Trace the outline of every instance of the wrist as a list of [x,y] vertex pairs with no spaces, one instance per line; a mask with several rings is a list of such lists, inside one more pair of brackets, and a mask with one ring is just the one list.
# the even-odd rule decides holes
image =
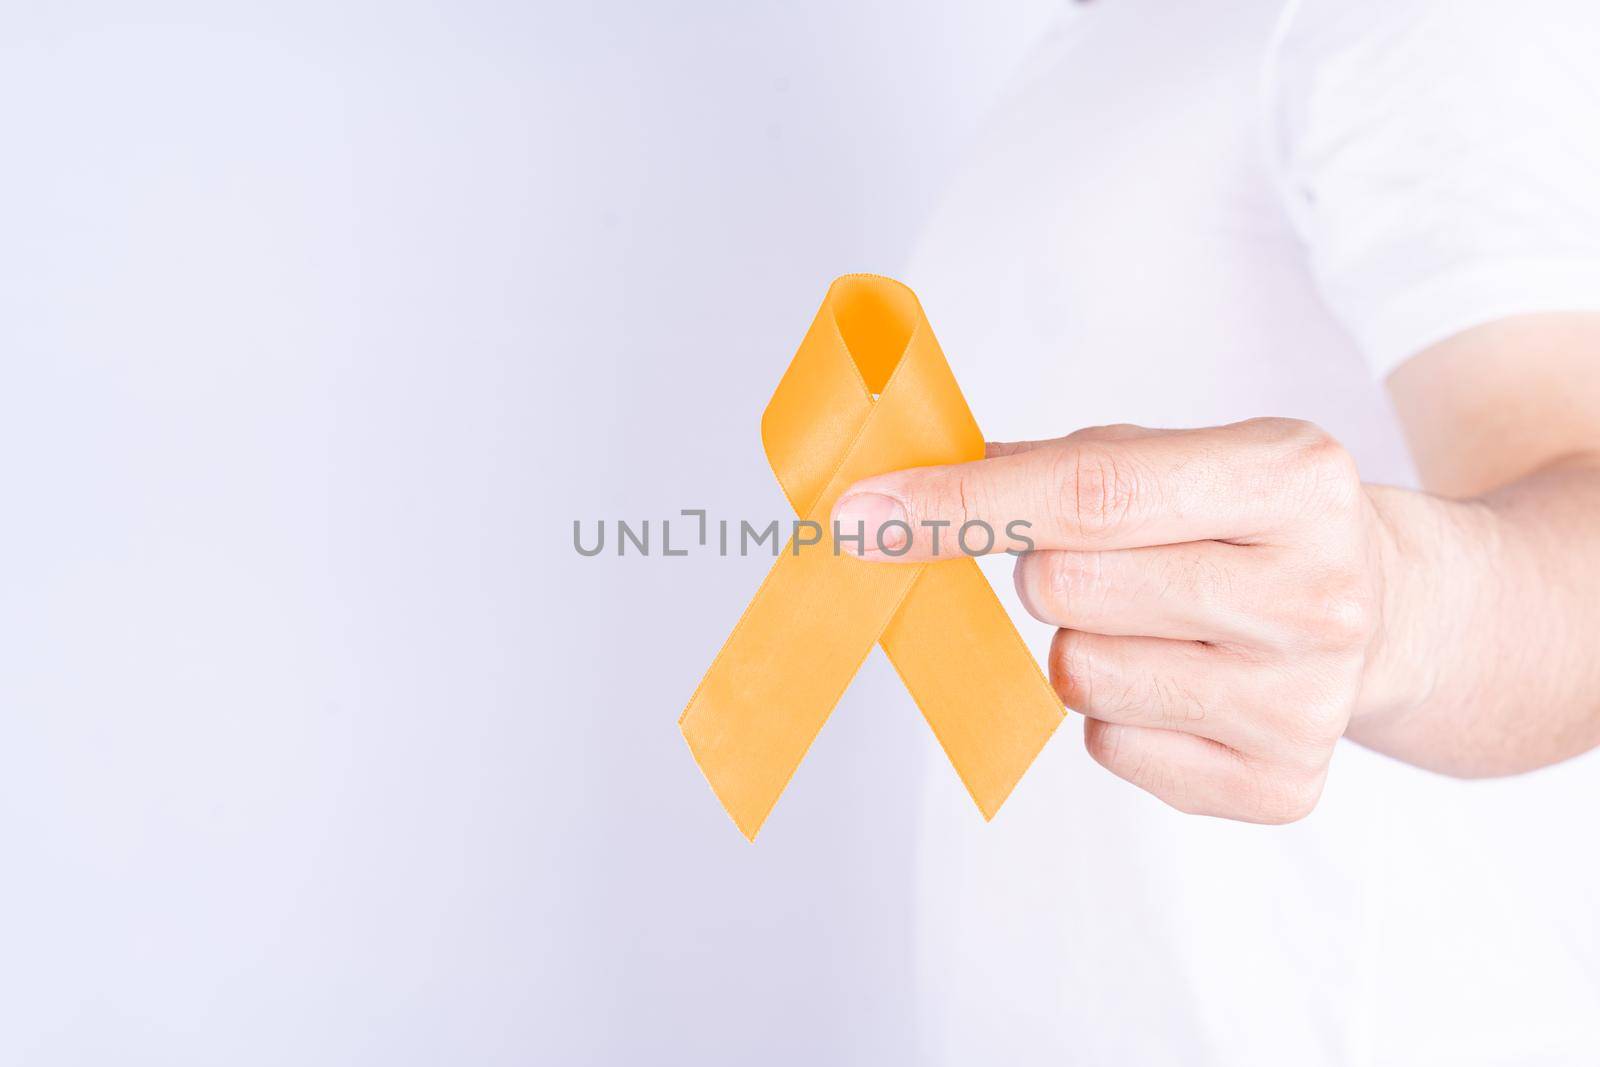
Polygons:
[[1494,514],[1480,502],[1448,500],[1423,493],[1380,486],[1366,486],[1372,532],[1373,563],[1378,575],[1379,619],[1364,667],[1361,692],[1352,716],[1352,728],[1375,733],[1447,696],[1455,660],[1468,652],[1464,638],[1469,631],[1474,599],[1482,588],[1494,534]]

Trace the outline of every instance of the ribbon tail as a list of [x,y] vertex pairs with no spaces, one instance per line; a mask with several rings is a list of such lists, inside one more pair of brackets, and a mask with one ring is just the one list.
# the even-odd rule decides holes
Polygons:
[[966,557],[927,565],[883,635],[881,644],[985,819],[992,819],[1065,716],[1065,709],[975,561]]
[[923,568],[880,566],[833,555],[825,545],[792,554],[789,550],[774,565],[678,721],[691,750],[720,802],[743,834],[752,842],[820,729]]

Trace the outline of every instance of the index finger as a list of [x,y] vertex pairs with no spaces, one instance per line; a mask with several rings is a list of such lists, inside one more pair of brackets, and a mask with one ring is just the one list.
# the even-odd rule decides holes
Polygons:
[[1207,540],[1264,539],[1294,515],[1308,474],[1339,448],[1318,428],[1295,420],[1265,419],[1219,427],[1108,438],[1067,438],[972,463],[910,469],[868,478],[848,488],[836,504],[832,517],[846,536],[864,528],[864,559],[914,561],[1032,549],[1107,550]]

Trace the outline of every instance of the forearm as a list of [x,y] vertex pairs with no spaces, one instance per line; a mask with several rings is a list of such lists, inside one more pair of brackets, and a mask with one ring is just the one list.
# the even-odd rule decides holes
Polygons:
[[1568,758],[1600,744],[1600,455],[1583,455],[1552,463],[1491,493],[1461,501],[1382,487],[1367,489],[1377,519],[1384,586],[1382,620],[1362,696],[1346,735],[1358,742],[1417,765],[1459,776],[1488,776],[1517,773]]

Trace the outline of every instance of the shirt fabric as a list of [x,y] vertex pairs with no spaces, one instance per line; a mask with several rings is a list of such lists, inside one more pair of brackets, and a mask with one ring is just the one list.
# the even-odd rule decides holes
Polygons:
[[[1311,419],[1339,437],[1372,483],[1415,484],[1381,379],[1414,352],[1470,326],[1520,312],[1600,306],[1600,10],[1577,0],[1506,5],[1477,0],[1243,0],[1227,4],[1105,0],[1068,9],[1020,73],[930,227],[909,273],[984,430],[993,439],[1047,438],[1093,423],[1202,426],[1267,414]],[[1600,811],[1600,754],[1509,779],[1465,782],[1431,774],[1341,742],[1318,810],[1290,827],[1263,827],[1183,815],[1106,772],[1086,756],[1072,715],[993,823],[982,824],[947,767],[926,775],[917,921],[924,1061],[966,1064],[1589,1064],[1600,1062],[1600,869],[1589,821]],[[983,564],[1042,658],[1051,634],[1019,609],[1004,558]]]

